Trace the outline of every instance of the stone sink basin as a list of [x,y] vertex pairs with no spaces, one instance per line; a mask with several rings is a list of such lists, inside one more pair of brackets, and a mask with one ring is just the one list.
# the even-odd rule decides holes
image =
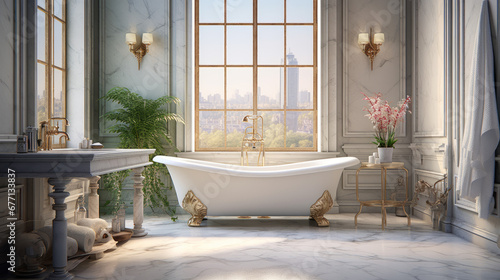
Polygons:
[[0,154],[0,176],[7,176],[4,172],[8,168],[15,170],[17,177],[35,178],[38,177],[91,177],[122,170],[135,168],[151,164],[149,161],[149,154],[153,153],[155,149],[77,149],[70,148],[66,149],[57,149],[49,151],[43,151],[36,153],[4,153]]

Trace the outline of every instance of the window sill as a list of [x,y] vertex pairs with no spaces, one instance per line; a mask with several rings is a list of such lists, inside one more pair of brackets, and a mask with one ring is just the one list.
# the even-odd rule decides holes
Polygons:
[[[312,160],[337,157],[341,153],[337,152],[265,152],[265,165],[271,165],[284,164]],[[222,163],[235,164],[239,164],[240,160],[241,152],[180,152],[176,154],[178,157]]]

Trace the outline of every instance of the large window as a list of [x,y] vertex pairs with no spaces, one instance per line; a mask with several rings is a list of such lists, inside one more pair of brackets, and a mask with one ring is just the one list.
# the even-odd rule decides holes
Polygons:
[[[37,107],[37,122],[50,121],[52,125],[60,125],[59,130],[64,131],[66,128],[63,120],[66,116],[66,0],[37,0],[38,7],[37,12],[37,93],[36,97]],[[53,147],[62,147],[66,144],[62,138],[62,145],[59,145],[59,139],[54,139]]]
[[313,151],[317,149],[317,0],[195,0],[195,149],[199,151],[220,150],[239,150],[246,123],[242,122],[244,115],[255,114],[263,116],[265,145],[267,150],[296,150]]

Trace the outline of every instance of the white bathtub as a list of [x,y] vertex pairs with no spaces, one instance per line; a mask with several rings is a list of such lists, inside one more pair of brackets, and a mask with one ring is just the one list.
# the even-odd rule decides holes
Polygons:
[[310,215],[317,221],[320,226],[328,226],[328,221],[322,217],[331,207],[336,196],[338,184],[344,168],[359,164],[359,159],[352,157],[330,158],[296,163],[272,166],[241,166],[167,156],[156,156],[153,161],[165,164],[168,168],[181,206],[193,215],[192,219],[187,223],[191,226],[198,226],[205,215],[216,216],[293,216]]

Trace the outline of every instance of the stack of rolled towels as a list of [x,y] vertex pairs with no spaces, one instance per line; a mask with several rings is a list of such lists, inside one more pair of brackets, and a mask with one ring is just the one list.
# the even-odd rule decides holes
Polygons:
[[[78,221],[77,225],[73,224],[68,224],[67,229],[67,257],[72,256],[76,254],[79,249],[85,253],[91,252],[95,242],[109,242],[112,238],[107,229],[108,224],[105,220],[98,218],[92,219],[86,218]],[[41,237],[47,250],[47,255],[51,255],[52,245],[52,226],[46,226],[33,231]]]

